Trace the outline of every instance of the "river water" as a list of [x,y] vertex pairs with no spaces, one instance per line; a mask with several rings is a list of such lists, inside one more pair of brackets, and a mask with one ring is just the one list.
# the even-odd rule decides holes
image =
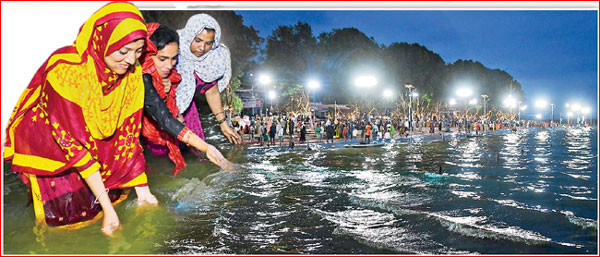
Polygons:
[[[575,253],[598,254],[598,141],[597,128],[572,128],[568,129],[534,130],[433,142],[389,143],[382,147],[362,149],[330,149],[254,152],[238,147],[222,149],[228,159],[241,165],[237,171],[225,173],[188,153],[184,156],[189,166],[176,177],[169,175],[173,166],[166,157],[147,157],[150,187],[161,203],[158,207],[137,208],[134,193],[116,207],[123,229],[113,238],[105,238],[100,231],[100,222],[75,231],[41,232],[34,225],[33,206],[27,206],[27,190],[7,166],[4,172],[3,233],[5,254],[68,254],[416,254],[454,254]],[[223,141],[216,136],[208,141]]]

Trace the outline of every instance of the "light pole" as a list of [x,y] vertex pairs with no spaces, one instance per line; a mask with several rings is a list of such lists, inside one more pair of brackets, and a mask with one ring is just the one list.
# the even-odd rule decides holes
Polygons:
[[573,111],[577,112],[577,125],[579,125],[580,117],[580,115],[581,105],[577,104],[573,104],[571,107]]
[[484,112],[483,110],[484,118],[486,121],[487,119],[487,113],[486,109],[487,101],[489,101],[488,96],[489,95],[481,95],[481,96],[483,99],[483,106]]
[[[583,111],[584,115],[589,116],[590,119],[589,124],[591,127],[592,119],[591,115],[588,114],[591,112],[591,111],[589,107],[586,107],[582,109],[582,113]],[[585,116],[584,118],[584,126],[585,124]]]
[[409,122],[409,131],[413,132],[413,128],[412,120],[413,122],[412,115],[412,91],[414,88],[414,86],[410,84],[406,84],[404,85],[409,91],[409,106],[408,110]]
[[[319,81],[313,80],[308,83],[308,87],[309,87],[313,94],[313,102],[317,103],[316,102],[316,98],[315,96],[316,90],[320,88],[320,85]],[[310,104],[310,101],[309,102]]]
[[568,120],[567,123],[567,127],[570,127],[570,117],[571,117],[573,113],[570,111],[568,113],[567,111],[567,116]]
[[466,88],[461,88],[457,90],[456,94],[460,97],[465,99],[465,131],[467,134],[468,126],[468,112],[467,103],[467,99],[472,93],[472,91],[470,89]]
[[[509,95],[505,101],[504,100],[504,105],[509,108],[510,112],[511,120],[511,127],[514,120],[514,116],[512,116],[513,114],[513,109],[517,104],[516,98],[515,100],[512,96],[513,95]],[[520,118],[520,114],[519,115],[519,120]],[[520,112],[520,110],[518,111]]]
[[550,104],[551,108],[551,124],[550,122],[551,126],[553,124],[554,110],[555,105],[552,103]]
[[[316,96],[315,98],[316,91],[319,87],[320,89],[320,85],[319,81],[313,80],[312,80],[308,82],[308,86],[312,92],[313,96],[313,101],[316,105]],[[309,111],[312,109],[310,105],[310,99],[309,102]],[[314,118],[316,118],[316,110],[314,115]]]
[[269,91],[268,98],[269,96],[270,102],[270,109],[272,113],[273,107],[273,100],[276,96],[276,95],[275,91]]
[[521,115],[520,117],[521,111],[525,111],[527,109],[527,105],[525,105],[521,106],[522,102],[520,100],[519,103],[519,109],[518,116],[519,122],[519,126],[521,126]]
[[[377,85],[377,81],[378,82],[376,78],[372,76],[360,76],[355,79],[355,86],[358,88],[363,88],[361,89],[367,88],[371,88]],[[362,93],[363,97],[366,97],[365,91],[360,92]],[[367,105],[367,100],[365,100],[365,105]]]
[[[264,94],[263,105],[266,107],[261,109],[261,115],[262,113],[262,109],[264,109],[266,108],[267,92],[267,88],[266,90],[267,85],[271,83],[271,77],[267,75],[261,75],[259,78],[259,83],[263,85]],[[265,109],[265,113],[266,115],[266,111]]]
[[[539,109],[545,108],[548,104],[549,103],[545,100],[541,99],[535,102],[536,107]],[[551,122],[550,124],[552,124]],[[552,117],[551,118],[552,120]]]
[[387,117],[388,112],[389,100],[392,99],[392,98],[394,94],[392,90],[388,89],[387,89],[383,91],[383,96],[386,100],[386,110],[385,114]]

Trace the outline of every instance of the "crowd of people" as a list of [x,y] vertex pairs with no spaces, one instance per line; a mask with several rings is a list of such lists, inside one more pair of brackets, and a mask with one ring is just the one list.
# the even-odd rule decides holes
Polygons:
[[286,144],[293,146],[295,141],[302,143],[306,143],[309,136],[314,143],[328,143],[336,141],[345,141],[358,140],[365,143],[369,143],[373,140],[388,139],[399,137],[407,137],[411,135],[438,135],[446,133],[470,133],[477,135],[492,131],[507,129],[515,130],[519,128],[545,127],[558,126],[556,122],[552,123],[528,120],[516,121],[508,118],[490,119],[479,117],[473,117],[467,118],[459,116],[416,115],[411,122],[406,116],[392,116],[357,114],[353,113],[349,114],[338,113],[335,120],[331,116],[319,118],[310,113],[298,113],[287,113],[238,117],[231,125],[246,144],[254,144],[270,146],[282,146]]

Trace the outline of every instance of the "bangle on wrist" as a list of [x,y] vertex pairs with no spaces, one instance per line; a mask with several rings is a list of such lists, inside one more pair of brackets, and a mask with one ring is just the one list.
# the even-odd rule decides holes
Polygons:
[[224,114],[225,112],[226,111],[223,111],[216,113],[214,115],[216,119],[216,115],[217,116],[220,114]]
[[223,119],[217,120],[218,124],[220,125],[226,121],[227,121],[227,119],[225,116]]

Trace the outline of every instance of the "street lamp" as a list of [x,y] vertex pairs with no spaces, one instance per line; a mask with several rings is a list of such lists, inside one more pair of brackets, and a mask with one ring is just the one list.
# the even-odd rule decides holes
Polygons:
[[572,104],[571,107],[572,111],[575,111],[577,114],[577,123],[579,126],[580,116],[581,105],[577,104]]
[[519,126],[521,126],[520,121],[521,123],[521,119],[520,115],[521,111],[525,111],[527,109],[527,105],[525,105],[521,106],[521,103],[523,102],[519,101],[518,120],[519,118]]
[[273,108],[273,101],[276,97],[276,95],[275,91],[271,90],[270,92],[269,90],[268,96],[271,101],[271,112]]
[[504,106],[508,108],[509,108],[511,119],[511,126],[514,121],[513,110],[517,105],[517,100],[510,94],[504,101]]
[[358,87],[364,87],[369,88],[374,86],[377,85],[377,80],[375,77],[371,76],[360,76],[355,79],[355,85]]
[[[582,109],[582,112],[587,116],[591,111],[589,107],[586,107]],[[590,124],[591,126],[591,115],[589,115],[590,119],[589,125]],[[584,124],[585,126],[585,115],[583,118]]]
[[264,85],[272,83],[271,82],[271,77],[267,75],[261,75],[259,78],[259,82]]
[[388,110],[389,102],[386,102],[388,101],[394,96],[394,92],[393,91],[389,89],[385,89],[382,94],[383,96],[387,101],[386,100],[385,107],[385,114],[387,117],[388,113]]
[[413,122],[412,115],[412,98],[413,94],[412,89],[413,91],[414,87],[412,84],[406,84],[404,85],[409,91],[409,106],[408,110],[409,122],[409,131],[413,132],[413,127],[412,120]]
[[535,103],[536,107],[541,109],[542,108],[546,107],[547,103],[548,104],[546,100],[540,99],[541,100],[537,100]]
[[481,95],[481,96],[483,99],[483,107],[484,111],[483,109],[484,119],[488,120],[487,119],[487,113],[486,109],[487,101],[489,101],[488,96],[489,95]]
[[320,83],[318,81],[312,80],[313,81],[309,81],[308,86],[308,87],[312,89],[316,89],[320,88]]
[[472,90],[468,88],[459,88],[456,92],[456,93],[459,97],[464,98],[465,102],[465,133],[468,133],[468,117],[467,98],[472,94]]
[[554,110],[555,104],[551,103],[550,106],[551,104],[551,123],[549,124],[553,124]]
[[386,98],[391,98],[393,95],[393,91],[389,89],[387,89],[383,91],[383,96]]
[[[320,84],[319,81],[313,80],[312,80],[308,82],[308,86],[312,92],[313,98],[313,102],[317,103],[316,98],[316,91],[320,88]],[[309,107],[310,105],[310,100],[309,102]]]
[[545,108],[548,104],[551,106],[550,124],[551,127],[553,123],[554,108],[556,106],[552,103],[549,104],[547,101],[543,99],[540,99],[535,102],[537,108],[542,109],[540,108]]
[[[263,106],[266,106],[265,102],[267,99],[267,88],[266,90],[267,85],[271,84],[272,82],[271,78],[269,75],[263,74],[258,77],[258,79],[259,83],[264,86],[263,87],[264,95]],[[262,108],[261,110],[261,115],[262,113]],[[266,114],[266,109],[265,112]]]

